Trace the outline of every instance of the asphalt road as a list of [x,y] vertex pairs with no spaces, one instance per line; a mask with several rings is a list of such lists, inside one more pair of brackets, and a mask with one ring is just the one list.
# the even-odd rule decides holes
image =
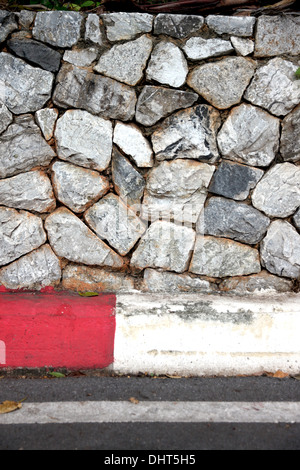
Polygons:
[[[145,464],[160,465],[173,464],[197,464],[199,450],[300,450],[300,381],[290,377],[281,379],[262,376],[256,377],[206,378],[94,377],[81,376],[60,378],[0,378],[0,403],[6,400],[19,401],[25,399],[20,410],[0,415],[0,450],[101,450],[101,459],[106,463],[142,468]],[[137,460],[115,460],[126,456]],[[158,455],[163,459],[157,462]]]

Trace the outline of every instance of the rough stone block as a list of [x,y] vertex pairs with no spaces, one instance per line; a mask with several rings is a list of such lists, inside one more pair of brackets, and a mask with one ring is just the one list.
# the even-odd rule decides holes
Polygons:
[[114,131],[113,141],[124,153],[132,158],[138,167],[153,167],[153,152],[150,143],[144,136],[139,128],[133,124],[125,124],[121,122],[117,122],[115,126]]
[[32,67],[21,59],[15,57],[3,51],[0,55],[0,99],[8,108],[13,114],[22,114],[36,111],[44,106],[44,104],[50,99],[54,79],[54,75],[50,72],[36,67]]
[[171,42],[166,41],[162,41],[156,45],[153,50],[146,71],[146,76],[148,80],[153,80],[166,85],[176,88],[181,87],[185,82],[188,71],[188,66],[183,53],[176,45]]
[[28,212],[24,211],[18,212],[16,209],[0,207],[0,238],[1,242],[0,247],[0,266],[8,264],[26,254],[38,248],[46,242],[46,235],[41,218]]
[[42,68],[51,72],[56,72],[59,70],[61,59],[61,54],[57,51],[51,48],[40,42],[34,40],[28,39],[12,39],[7,42],[9,50],[16,54],[17,56],[26,60]]
[[181,108],[191,107],[198,98],[196,93],[160,87],[146,85],[142,90],[138,98],[135,117],[137,122],[145,126],[152,126],[161,119]]
[[216,62],[209,63],[195,67],[190,73],[187,80],[188,85],[207,100],[212,105],[219,109],[226,109],[240,102],[244,92],[250,81],[254,73],[255,67],[252,60],[241,57],[228,57]]
[[28,30],[34,21],[36,14],[34,11],[26,10],[21,10],[18,17],[19,24],[24,28]]
[[148,36],[144,35],[134,41],[130,41],[123,44],[116,45],[101,55],[98,63],[94,68],[95,71],[129,85],[134,86],[141,81],[146,64],[152,50],[152,39]]
[[216,135],[221,123],[219,112],[212,107],[207,105],[199,105],[176,113],[165,119],[157,131],[152,134],[152,143],[156,158],[159,161],[167,159],[188,158],[214,163],[219,157],[216,141]]
[[56,207],[56,200],[55,200],[51,183],[47,175],[43,171],[37,170],[19,174],[19,175],[6,179],[0,179],[0,205],[19,209],[23,209],[40,213],[53,211]]
[[150,225],[146,233],[142,238],[132,256],[131,261],[131,266],[139,270],[149,267],[156,268],[160,268],[181,273],[187,270],[190,258],[195,242],[195,231],[191,228],[177,225],[173,223],[165,221],[156,221]]
[[38,12],[35,19],[33,30],[33,37],[38,40],[60,48],[64,48],[71,47],[79,41],[81,32],[81,28],[83,20],[83,16],[79,12],[71,11],[49,11],[45,12]]
[[244,97],[253,104],[262,107],[271,113],[277,116],[284,116],[290,112],[295,106],[299,104],[300,98],[300,88],[295,73],[298,66],[282,58],[278,57],[270,60],[267,64],[262,66],[257,69],[250,85],[246,91]]
[[55,132],[55,136],[57,145],[57,153],[60,158],[69,162],[80,165],[84,167],[101,171],[105,170],[110,165],[112,150],[112,135],[113,137],[112,123],[108,120],[106,120],[101,117],[92,115],[86,111],[80,110],[68,110],[62,117],[58,119]]
[[254,26],[256,20],[254,17],[236,16],[214,15],[208,15],[206,19],[206,24],[214,31],[218,34],[230,34],[243,37],[252,35]]
[[182,274],[178,274],[170,272],[147,268],[144,272],[144,278],[143,287],[145,291],[152,292],[159,292],[164,293],[168,292],[181,293],[195,292],[202,293],[216,293],[217,289],[214,283],[186,273]]
[[64,162],[56,161],[52,166],[52,180],[55,193],[58,200],[76,213],[84,212],[86,210],[94,203],[106,194],[109,189],[109,183],[108,179],[96,172]]
[[18,26],[15,18],[15,14],[11,12],[3,10],[1,10],[0,13],[0,43],[4,42],[10,33],[18,29]]
[[195,32],[199,31],[202,27],[204,23],[204,17],[196,15],[172,14],[165,13],[161,13],[156,16],[154,22],[154,34],[158,35],[161,34],[167,35],[175,38],[180,39],[184,38]]
[[287,217],[293,214],[300,205],[300,168],[293,164],[287,162],[274,165],[265,175],[257,185],[252,195],[252,202],[255,207],[271,217]]
[[296,56],[300,54],[300,17],[289,15],[285,15],[271,16],[263,15],[257,19],[257,24],[255,38],[255,57],[267,57],[285,54],[293,56]]
[[300,236],[295,229],[289,222],[280,220],[275,220],[271,223],[266,236],[262,242],[260,251],[261,255],[262,265],[270,272],[279,276],[291,278],[298,278],[300,275]]
[[51,249],[49,245],[45,244],[40,248],[24,256],[5,267],[0,270],[0,283],[9,289],[39,289],[48,286],[56,286],[60,283],[61,277],[61,269],[59,260]]
[[189,59],[194,60],[202,60],[207,58],[220,56],[224,55],[229,54],[235,50],[229,40],[223,40],[218,38],[206,39],[199,37],[193,37],[188,39],[183,48],[184,51]]
[[219,289],[225,292],[232,293],[243,296],[249,294],[257,295],[261,294],[263,295],[277,293],[292,292],[292,283],[290,280],[281,278],[277,276],[271,274],[266,271],[261,271],[260,273],[244,277],[242,276],[226,279],[219,284]]
[[100,27],[100,20],[98,15],[97,14],[89,13],[87,16],[85,27],[85,39],[86,41],[90,41],[95,44],[99,45],[103,45],[104,40],[103,37]]
[[242,56],[246,56],[250,54],[254,51],[254,42],[250,39],[243,38],[232,36],[230,39],[233,46],[237,54]]
[[84,215],[85,221],[100,238],[104,240],[117,251],[120,255],[125,256],[134,246],[144,233],[146,230],[146,225],[136,216],[135,212],[125,205],[119,197],[112,193],[110,193],[104,197],[97,203],[92,206]]
[[65,207],[61,207],[47,217],[45,223],[45,227],[47,231],[50,244],[57,256],[65,258],[71,261],[90,265],[107,266],[113,268],[122,268],[124,264],[123,259],[94,234],[81,220]]
[[62,285],[64,289],[66,289],[78,292],[109,292],[113,293],[124,292],[129,292],[134,290],[134,278],[123,273],[111,272],[101,269],[92,267],[70,264],[63,270]]
[[246,103],[242,103],[241,105],[232,109],[218,134],[217,141],[222,155],[231,160],[250,165],[265,167],[269,165],[274,159],[279,147],[280,123],[279,119],[272,116],[264,110]]
[[158,166],[152,169],[148,175],[142,209],[142,215],[145,220],[155,220],[162,218],[169,220],[173,219],[184,224],[191,224],[196,222],[203,207],[207,196],[207,188],[212,177],[215,167],[207,164],[194,161],[184,160],[179,159],[171,162],[164,161]]
[[284,160],[287,161],[298,162],[300,159],[300,141],[299,137],[300,133],[300,105],[299,105],[284,118],[282,122],[282,128],[280,144],[280,152]]
[[195,248],[191,263],[189,270],[193,273],[215,277],[240,276],[261,272],[258,250],[238,242],[223,238],[218,238],[211,236],[202,236],[198,235],[196,241]]
[[79,67],[85,67],[89,66],[97,59],[98,55],[98,50],[94,47],[89,47],[91,48],[66,50],[64,54],[63,59],[64,61]]
[[126,157],[124,157],[116,148],[113,150],[112,167],[112,177],[116,193],[120,196],[127,205],[131,206],[135,206],[136,210],[140,210],[140,203],[144,193],[145,185],[145,181],[142,175],[137,171]]
[[4,104],[0,102],[0,134],[6,130],[8,126],[12,123],[13,119],[13,116],[8,109]]
[[231,238],[238,241],[250,244],[256,244],[262,239],[270,223],[270,219],[256,209],[249,205],[220,197],[212,197],[205,208],[198,221],[197,231],[203,233],[220,237]]
[[53,101],[57,106],[65,108],[74,108],[83,109],[91,113],[110,119],[118,119],[125,121],[131,120],[135,113],[136,99],[136,95],[135,90],[128,86],[110,78],[94,74],[88,70],[82,69],[66,63],[61,69],[57,77],[57,84],[53,96]]
[[35,167],[40,166],[46,167],[51,161],[55,155],[52,149],[42,137],[39,128],[34,122],[32,115],[23,115],[15,118],[15,122],[9,126],[5,132],[0,135],[0,178],[4,178],[28,171]]
[[49,108],[45,108],[40,110],[35,113],[35,119],[41,130],[44,137],[47,141],[51,139],[53,136],[55,126],[58,116],[58,111],[57,109]]
[[152,26],[154,17],[152,15],[145,13],[137,13],[117,12],[112,13],[106,13],[101,15],[101,19],[102,19],[106,28],[106,33],[108,40],[113,42],[133,39],[137,35],[141,33],[147,33],[152,31]]
[[237,200],[245,200],[248,196],[251,189],[253,189],[264,174],[263,170],[226,161],[222,161],[218,168],[214,174],[208,191],[218,195]]

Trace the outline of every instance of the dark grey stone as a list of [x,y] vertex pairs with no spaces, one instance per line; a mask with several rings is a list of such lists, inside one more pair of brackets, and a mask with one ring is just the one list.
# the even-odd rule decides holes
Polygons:
[[117,193],[128,205],[132,206],[136,205],[137,210],[144,192],[145,186],[145,181],[143,177],[131,164],[128,159],[123,156],[115,147],[113,151],[112,166],[112,176],[115,189]]
[[198,231],[201,231],[201,225],[204,229],[205,234],[234,239],[234,240],[250,244],[256,244],[262,239],[270,223],[270,219],[264,215],[259,211],[251,206],[231,200],[219,197],[214,197],[209,200],[208,206],[204,209],[204,214],[198,222]]
[[182,15],[178,14],[174,15],[170,14],[162,14],[157,14],[154,24],[154,34],[164,34],[172,37],[181,39],[187,37],[192,33],[196,31],[200,30],[204,23],[204,19],[202,16],[194,15]]
[[18,28],[17,22],[16,22],[14,14],[8,11],[0,10],[0,43],[1,43],[6,40],[7,36],[12,32]]
[[300,208],[299,208],[294,215],[293,218],[294,223],[297,229],[300,231]]
[[55,72],[59,70],[61,58],[61,54],[49,47],[37,41],[29,39],[12,39],[8,41],[8,48],[18,56],[51,72]]
[[283,119],[282,124],[282,129],[280,145],[280,151],[284,161],[298,162],[300,159],[300,141],[299,137],[300,131],[300,103],[296,108]]
[[263,170],[235,163],[223,161],[214,174],[209,190],[211,192],[218,195],[237,200],[244,200],[248,197],[250,189],[253,189],[264,174]]

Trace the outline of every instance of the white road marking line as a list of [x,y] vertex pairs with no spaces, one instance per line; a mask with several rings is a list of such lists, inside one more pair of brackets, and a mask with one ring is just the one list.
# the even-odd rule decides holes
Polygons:
[[220,422],[225,423],[229,422],[242,423],[300,423],[300,402],[184,402],[156,401],[133,403],[129,401],[86,401],[84,402],[57,402],[23,403],[22,409],[6,414],[0,415],[0,425],[16,424],[77,423],[103,423],[154,422],[183,423]]

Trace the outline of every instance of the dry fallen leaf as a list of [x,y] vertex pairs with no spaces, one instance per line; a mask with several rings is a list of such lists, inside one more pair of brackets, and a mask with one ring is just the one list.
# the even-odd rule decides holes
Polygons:
[[275,373],[267,372],[264,373],[269,377],[280,378],[284,378],[289,376],[289,373],[286,373],[281,370],[277,370]]
[[90,297],[99,296],[99,293],[93,292],[78,292],[79,295],[85,297]]
[[15,411],[16,410],[21,408],[22,406],[21,402],[8,401],[4,401],[4,402],[0,404],[0,414],[3,414]]
[[274,373],[273,377],[278,378],[284,378],[289,376],[289,374],[284,372],[280,370],[278,370]]
[[139,402],[140,401],[133,397],[130,397],[129,400],[131,403],[138,404]]

